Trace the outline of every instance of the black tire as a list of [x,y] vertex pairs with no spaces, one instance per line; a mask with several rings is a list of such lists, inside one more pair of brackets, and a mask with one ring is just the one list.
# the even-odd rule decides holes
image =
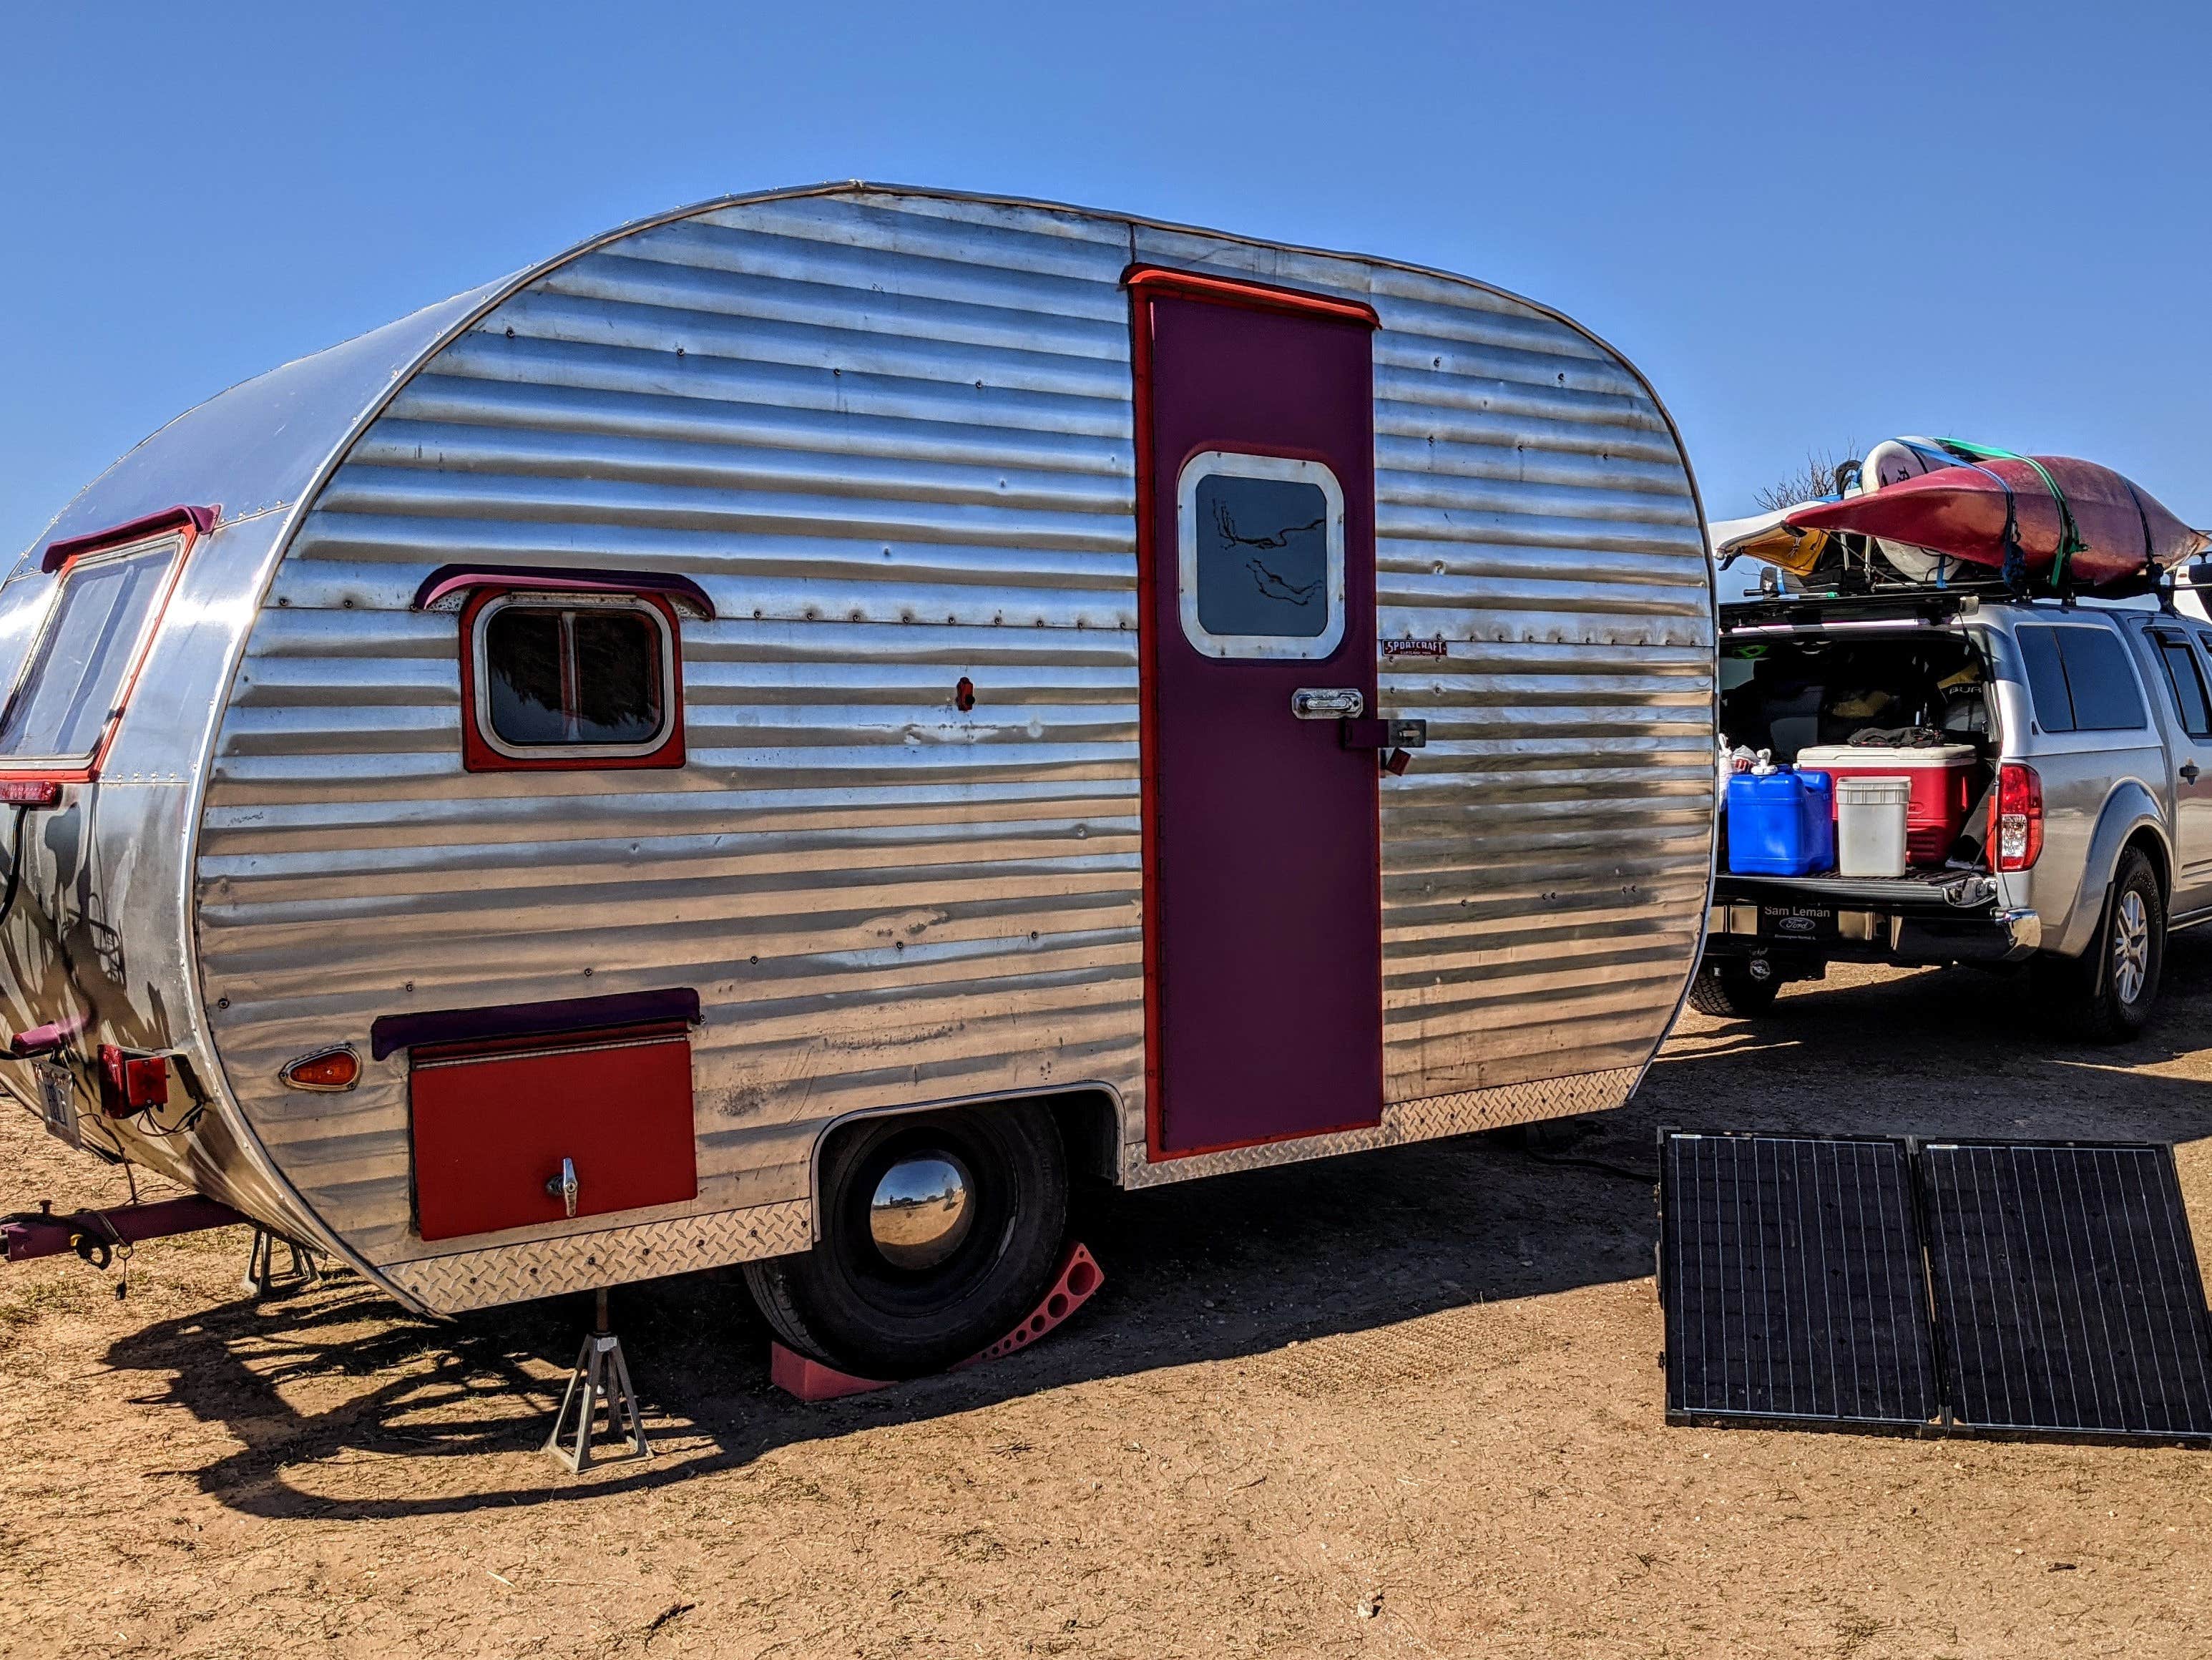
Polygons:
[[1752,1018],[1765,1014],[1772,1008],[1782,983],[1778,974],[1756,978],[1747,963],[1724,962],[1701,965],[1689,991],[1689,1006],[1701,1013],[1720,1017]]
[[2084,1041],[2100,1043],[2124,1043],[2140,1034],[2149,1019],[2160,987],[2166,931],[2166,905],[2154,868],[2142,852],[2131,848],[2122,855],[2091,947],[2078,959],[2045,958],[2036,964],[2039,988],[2045,1005]]
[[[989,1346],[1030,1313],[1051,1287],[1066,1231],[1068,1181],[1065,1152],[1052,1114],[1041,1106],[1014,1105],[867,1120],[839,1134],[823,1152],[820,1175],[821,1238],[810,1254],[745,1265],[746,1282],[764,1318],[789,1348],[857,1377],[893,1380],[938,1371]],[[927,1269],[897,1268],[878,1250],[871,1230],[870,1206],[884,1172],[901,1159],[950,1154],[968,1172],[975,1219],[950,1258]]]

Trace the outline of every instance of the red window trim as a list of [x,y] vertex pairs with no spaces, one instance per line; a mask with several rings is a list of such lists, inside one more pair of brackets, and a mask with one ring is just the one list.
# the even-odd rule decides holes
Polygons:
[[[100,531],[51,543],[41,556],[40,569],[65,581],[70,568],[87,556],[177,532],[181,538],[150,617],[134,650],[134,656],[118,685],[116,699],[88,763],[73,767],[18,765],[0,758],[0,776],[9,782],[88,783],[98,779],[118,733],[123,714],[128,708],[192,547],[220,521],[221,506],[179,505]],[[14,684],[7,688],[7,705],[25,688],[25,680],[33,672],[61,593],[57,581],[47,616]],[[5,704],[0,704],[0,718],[4,718]]]
[[221,515],[221,506],[178,505],[106,529],[51,543],[42,555],[40,569],[48,573],[57,572],[83,554],[145,538],[173,528],[188,527],[187,549],[191,540],[213,530]]
[[1372,307],[1362,302],[1243,279],[1234,279],[1176,269],[1137,264],[1125,270],[1122,284],[1138,295],[1165,295],[1249,309],[1273,310],[1298,315],[1329,317],[1379,329],[1379,317]]
[[593,569],[563,569],[559,568],[446,565],[434,571],[419,587],[412,604],[415,610],[461,609],[472,590],[493,586],[507,592],[537,591],[668,596],[681,611],[710,622],[717,614],[710,596],[696,581],[677,575],[653,573],[629,574]]
[[[460,611],[458,643],[460,664],[463,766],[469,772],[584,771],[681,768],[686,762],[681,622],[678,603],[665,592],[656,590],[650,579],[624,579],[617,585],[501,581],[471,587]],[[668,633],[668,730],[663,741],[650,751],[621,756],[583,755],[547,745],[544,755],[513,756],[495,746],[478,722],[477,619],[486,607],[511,595],[556,595],[563,592],[628,596],[659,614]]]

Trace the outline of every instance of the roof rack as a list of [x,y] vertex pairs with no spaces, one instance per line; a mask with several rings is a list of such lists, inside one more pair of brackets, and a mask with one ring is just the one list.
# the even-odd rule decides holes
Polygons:
[[1804,593],[1723,603],[1718,608],[1724,633],[1819,628],[1837,623],[1886,624],[1934,624],[1946,623],[1989,600],[2004,601],[2013,597],[2002,580],[1954,584],[1941,588],[1920,587],[1885,588],[1850,593]]

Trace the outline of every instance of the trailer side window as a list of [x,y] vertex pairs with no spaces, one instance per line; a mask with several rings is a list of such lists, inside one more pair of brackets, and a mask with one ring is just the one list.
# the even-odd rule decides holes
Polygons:
[[94,761],[117,714],[183,543],[182,536],[173,534],[78,556],[61,572],[58,596],[0,727],[0,765],[86,766]]
[[2193,738],[2212,738],[2212,704],[2195,656],[2184,637],[2159,632],[2153,636],[2184,730]]
[[465,764],[471,770],[681,765],[684,759],[677,617],[673,607],[657,593],[482,592],[465,609]]
[[1343,637],[1345,590],[1344,512],[1342,491],[1331,470],[1318,462],[1207,451],[1186,463],[1178,483],[1178,571],[1180,611],[1185,635],[1196,649],[1217,658],[1319,659],[1332,655]]

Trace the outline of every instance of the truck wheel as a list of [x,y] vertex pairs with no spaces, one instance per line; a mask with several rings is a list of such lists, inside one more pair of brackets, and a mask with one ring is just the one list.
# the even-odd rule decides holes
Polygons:
[[1756,965],[1767,970],[1763,977],[1757,974],[1751,962],[1723,962],[1702,965],[1692,984],[1688,1000],[1691,1006],[1702,1013],[1723,1017],[1752,1018],[1766,1013],[1775,1003],[1782,982],[1769,964],[1759,963]]
[[2154,870],[2142,852],[2131,848],[2122,855],[2100,924],[2088,951],[2079,960],[2055,959],[2043,968],[2045,993],[2082,1038],[2094,1043],[2118,1043],[2136,1036],[2147,1023],[2160,987],[2166,928],[2165,905]]
[[1067,1222],[1067,1175],[1064,1149],[1053,1116],[1042,1106],[1013,1105],[865,1121],[838,1135],[821,1155],[819,1241],[809,1254],[746,1264],[746,1281],[765,1319],[788,1347],[851,1375],[888,1381],[940,1371],[994,1342],[1031,1312],[1053,1284]]

